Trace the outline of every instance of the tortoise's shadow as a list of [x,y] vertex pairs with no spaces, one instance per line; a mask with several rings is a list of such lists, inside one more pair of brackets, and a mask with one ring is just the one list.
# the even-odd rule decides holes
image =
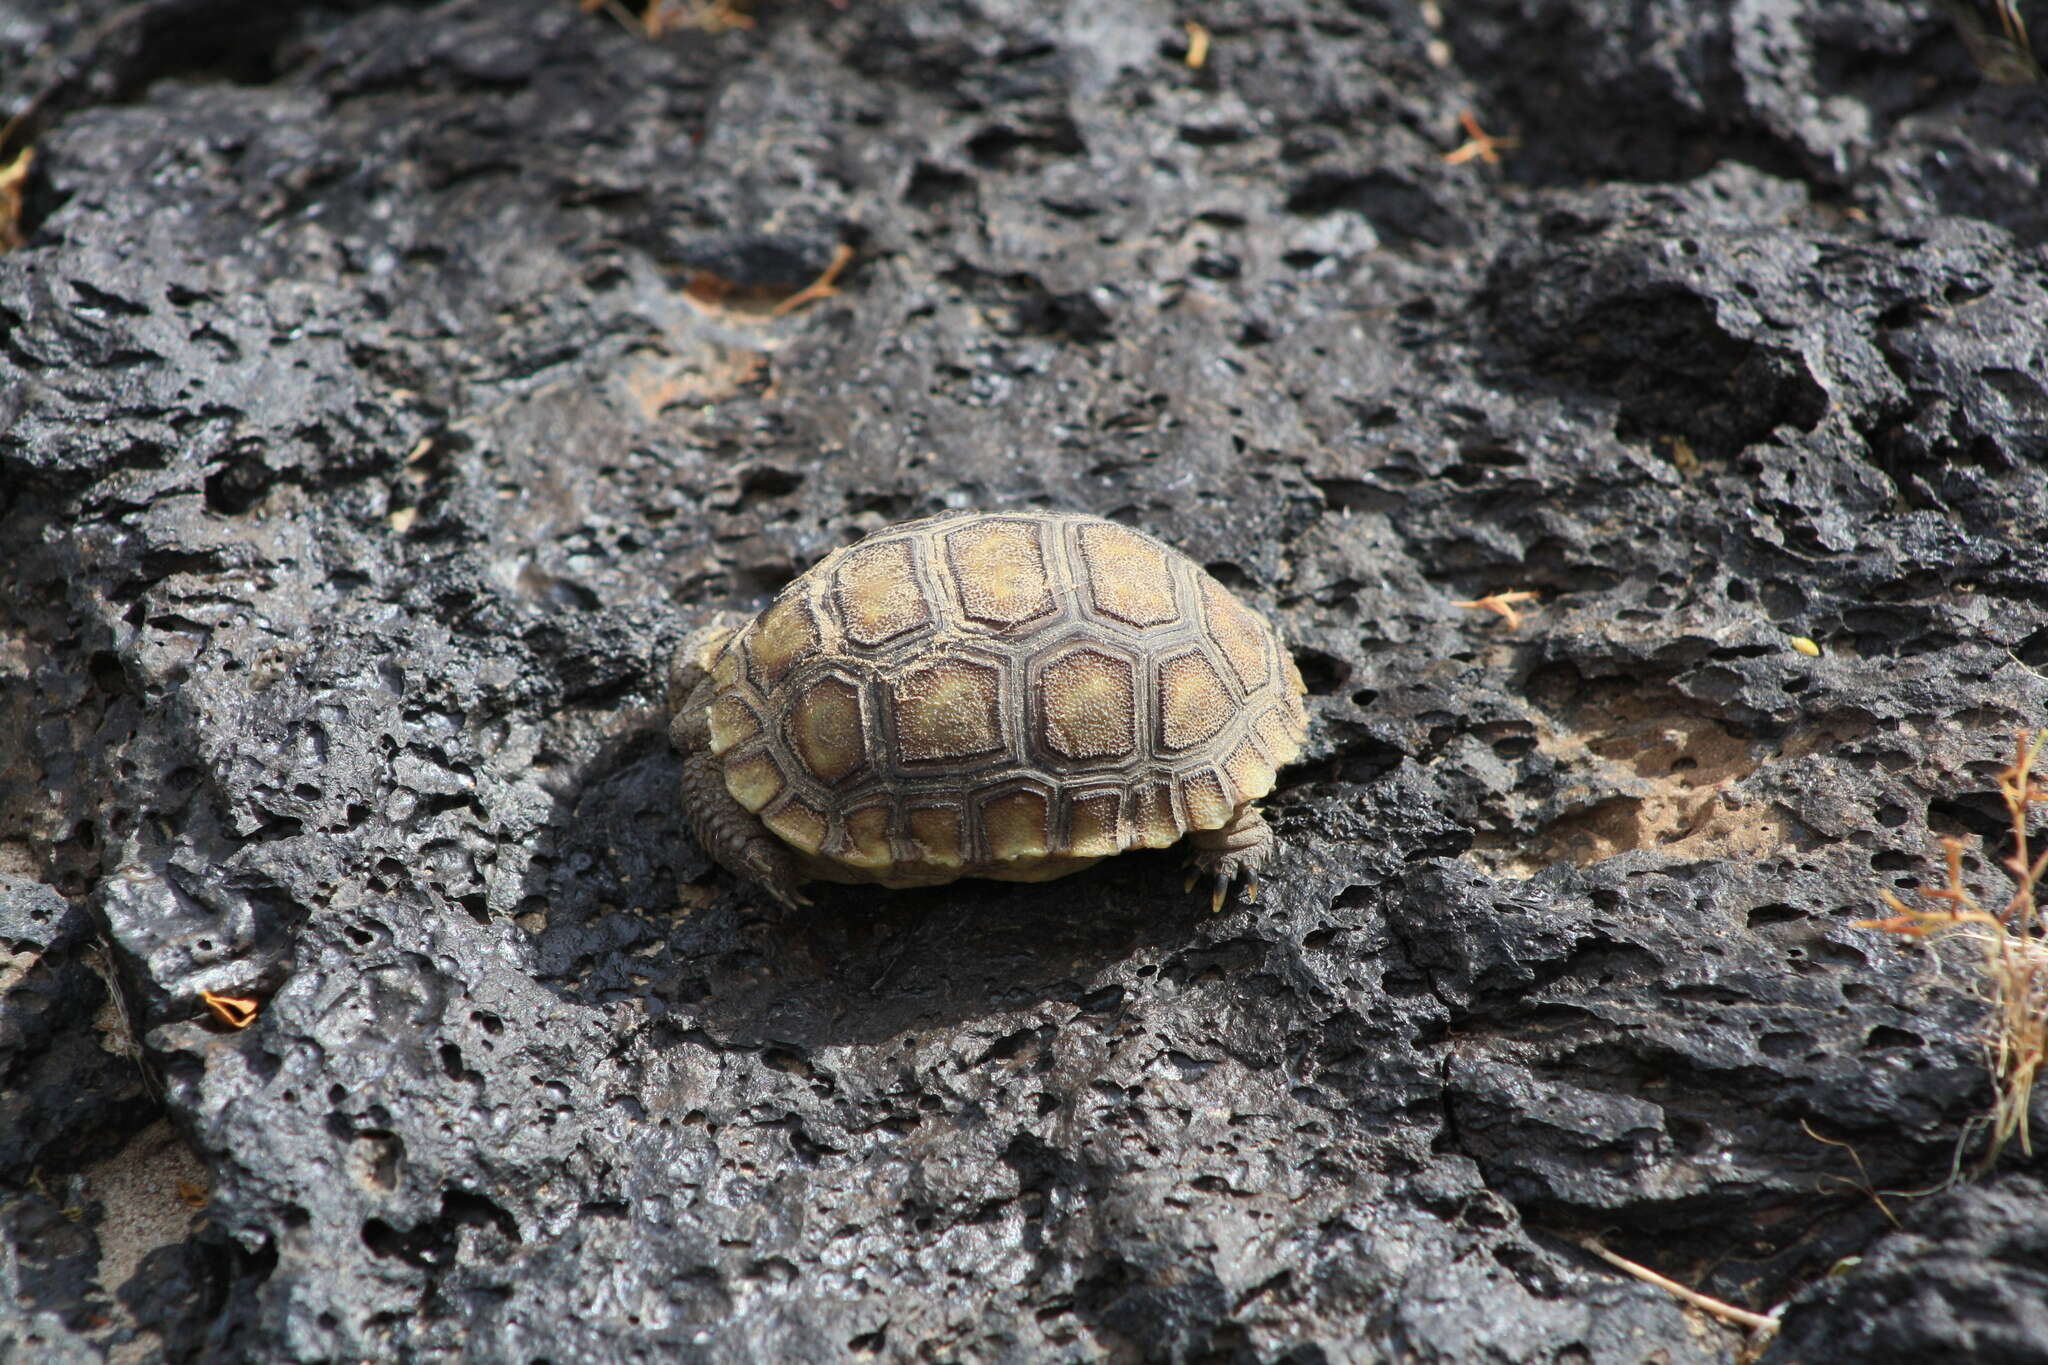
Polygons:
[[1117,963],[1196,946],[1227,933],[1203,896],[1185,893],[1181,853],[1131,853],[1058,881],[1033,884],[972,880],[910,892],[813,884],[813,906],[795,912],[763,909],[706,861],[685,828],[677,799],[680,767],[660,730],[651,726],[605,744],[560,797],[526,874],[520,921],[531,937],[539,978],[566,999],[594,1006],[635,999],[672,1034],[701,1028],[723,1043],[815,1047],[876,1041],[1061,999],[1083,1009],[1108,1008],[1121,994],[1105,977]]

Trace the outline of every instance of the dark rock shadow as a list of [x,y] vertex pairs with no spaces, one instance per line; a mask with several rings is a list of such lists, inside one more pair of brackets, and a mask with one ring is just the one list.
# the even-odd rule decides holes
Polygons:
[[1204,897],[1184,891],[1183,855],[1177,851],[1129,854],[1057,882],[1030,884],[976,880],[912,891],[812,884],[813,906],[793,914],[756,902],[697,849],[677,805],[679,765],[660,729],[652,726],[613,739],[583,766],[574,789],[563,792],[526,878],[519,919],[533,937],[540,980],[568,1000],[594,1005],[638,998],[679,1035],[699,1028],[723,1043],[816,1047],[884,1039],[910,1029],[944,1026],[1057,999],[1084,1009],[1110,1008],[1121,999],[1122,988],[1099,981],[1105,970],[1151,946],[1200,943],[1211,917]]

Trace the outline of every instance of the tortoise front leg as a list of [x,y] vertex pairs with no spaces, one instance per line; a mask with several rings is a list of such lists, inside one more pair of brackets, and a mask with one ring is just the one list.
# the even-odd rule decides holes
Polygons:
[[671,720],[670,737],[682,758],[681,805],[690,829],[707,855],[745,883],[765,893],[785,908],[794,909],[811,904],[798,888],[804,879],[791,849],[771,833],[755,814],[735,800],[725,785],[720,765],[711,753],[708,714],[714,690],[713,681],[690,661],[679,661],[674,677],[686,688]]
[[1189,891],[1205,874],[1213,877],[1212,913],[1221,911],[1233,883],[1242,875],[1246,878],[1245,900],[1256,901],[1257,885],[1253,875],[1263,866],[1277,845],[1271,826],[1255,806],[1248,804],[1240,808],[1228,823],[1219,829],[1197,832],[1188,837],[1193,850],[1193,870],[1186,885]]

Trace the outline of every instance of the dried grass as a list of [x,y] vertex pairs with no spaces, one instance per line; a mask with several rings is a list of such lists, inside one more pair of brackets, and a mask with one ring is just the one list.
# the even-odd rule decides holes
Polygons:
[[2009,816],[2013,853],[1999,863],[2013,883],[2005,904],[1989,909],[1964,881],[1964,841],[1942,838],[1947,884],[1917,892],[1924,905],[1910,906],[1889,891],[1879,893],[1893,914],[1885,919],[1861,921],[1862,926],[1911,937],[1957,939],[1972,945],[1979,954],[1978,986],[1988,1008],[1981,1038],[1995,1093],[1994,1106],[1984,1121],[1989,1136],[1978,1166],[1989,1169],[2016,1139],[2022,1153],[2032,1156],[2029,1114],[2033,1090],[2048,1054],[2048,929],[2039,892],[2048,867],[2048,850],[2034,854],[2031,828],[2036,807],[2048,807],[2048,789],[2036,774],[2048,730],[2019,732],[2012,764],[1999,775],[1999,790]]

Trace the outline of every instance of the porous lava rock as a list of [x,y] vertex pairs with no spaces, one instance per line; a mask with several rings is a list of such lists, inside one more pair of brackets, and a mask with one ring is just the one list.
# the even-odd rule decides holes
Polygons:
[[[1589,1255],[1589,1238],[1754,1311],[1790,1302],[1769,1360],[2043,1359],[2039,1181],[2005,1173],[1921,1201],[1989,1101],[1967,952],[1918,951],[1860,926],[1881,892],[1936,880],[1935,837],[1964,839],[1972,878],[1998,886],[1996,773],[2048,705],[2048,222],[2040,211],[2048,94],[1984,81],[1945,15],[1909,4],[1272,3],[1175,6],[760,2],[751,27],[644,34],[567,0],[11,2],[0,5],[0,87],[34,156],[0,290],[0,1342],[34,1360],[624,1360],[1735,1361],[1743,1339]],[[824,553],[886,523],[960,507],[1073,509],[1124,521],[1179,546],[1288,633],[1312,693],[1312,744],[1268,804],[1286,849],[1258,900],[1212,916],[1171,853],[1130,854],[1054,884],[827,891],[806,914],[765,915],[712,870],[684,829],[661,709],[662,660],[715,609],[752,610]],[[1508,589],[1540,592],[1518,623],[1462,605]]]

